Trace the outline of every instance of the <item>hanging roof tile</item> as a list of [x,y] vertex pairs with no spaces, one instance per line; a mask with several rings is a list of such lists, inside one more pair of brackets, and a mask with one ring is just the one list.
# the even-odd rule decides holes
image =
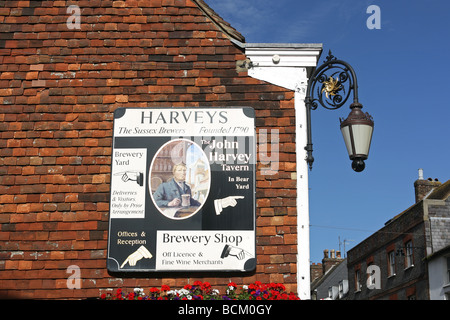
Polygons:
[[216,26],[230,38],[238,41],[244,43],[246,38],[241,34],[227,22],[214,11],[210,6],[206,4],[204,0],[192,0],[204,13],[204,14],[208,16]]

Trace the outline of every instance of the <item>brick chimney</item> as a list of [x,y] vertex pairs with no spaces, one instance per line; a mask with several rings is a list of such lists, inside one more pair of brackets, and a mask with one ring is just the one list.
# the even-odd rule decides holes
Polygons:
[[416,203],[420,201],[433,189],[441,185],[441,182],[436,179],[428,178],[426,181],[423,177],[423,169],[419,169],[419,175],[418,179],[414,183],[415,195],[415,199]]
[[310,272],[311,282],[312,282],[317,279],[320,278],[330,270],[333,266],[338,264],[339,263],[343,260],[344,260],[341,256],[341,251],[337,250],[330,250],[326,249],[322,252],[324,252],[324,258],[322,259],[322,263],[316,263],[318,264],[312,263],[310,266]]
[[311,282],[323,276],[323,268],[321,263],[312,263],[310,266],[310,276]]
[[323,271],[324,275],[325,274],[335,265],[339,264],[342,260],[340,251],[335,251],[334,249],[330,250],[325,249],[324,252],[324,257],[322,261]]

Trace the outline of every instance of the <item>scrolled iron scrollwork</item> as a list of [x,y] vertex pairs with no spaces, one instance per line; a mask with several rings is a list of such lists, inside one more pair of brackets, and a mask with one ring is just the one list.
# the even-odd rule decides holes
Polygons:
[[319,102],[324,108],[333,110],[338,109],[344,105],[348,100],[354,87],[354,80],[350,69],[344,65],[340,64],[340,60],[334,59],[325,62],[325,63],[320,70],[318,69],[315,75],[311,80],[311,85],[310,92],[312,100],[311,101],[311,109],[316,109]]

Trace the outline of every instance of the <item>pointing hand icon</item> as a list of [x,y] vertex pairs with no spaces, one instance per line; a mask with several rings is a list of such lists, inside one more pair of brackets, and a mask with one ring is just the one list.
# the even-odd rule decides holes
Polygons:
[[143,186],[143,173],[141,172],[130,171],[127,171],[123,172],[115,173],[114,176],[121,176],[121,180],[124,182],[132,181],[136,181],[140,186]]
[[143,258],[148,258],[148,259],[152,258],[152,254],[143,246],[141,246],[138,250],[133,253],[127,257],[127,258],[122,264],[120,268],[122,269],[128,262],[130,266],[135,266],[137,262]]
[[216,215],[219,215],[222,211],[225,208],[230,207],[228,206],[235,207],[237,204],[237,199],[243,199],[246,197],[242,196],[230,196],[222,199],[218,199],[214,201],[215,211],[216,211]]

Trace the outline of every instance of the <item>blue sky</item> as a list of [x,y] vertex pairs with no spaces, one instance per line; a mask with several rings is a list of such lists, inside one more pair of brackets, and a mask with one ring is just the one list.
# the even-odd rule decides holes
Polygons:
[[[309,176],[310,186],[311,262],[321,262],[324,249],[339,249],[339,239],[346,242],[345,247],[346,251],[360,242],[382,227],[384,223],[414,203],[414,182],[418,176],[418,169],[423,168],[425,178],[438,178],[442,183],[450,179],[450,100],[450,0],[381,0],[375,1],[353,0],[322,0],[318,1],[294,0],[205,0],[215,11],[246,37],[246,43],[322,43],[324,48],[319,64],[323,63],[329,49],[337,57],[350,63],[356,71],[359,87],[359,100],[375,120],[375,128],[369,158],[366,162],[366,169],[361,173],[353,172],[339,128],[339,117],[346,117],[350,110],[346,107],[333,111],[320,107],[312,113],[312,125],[315,163]],[[366,13],[369,5],[377,5],[380,9],[381,29],[369,29],[366,23],[373,13]],[[345,246],[341,243],[342,252]]]

